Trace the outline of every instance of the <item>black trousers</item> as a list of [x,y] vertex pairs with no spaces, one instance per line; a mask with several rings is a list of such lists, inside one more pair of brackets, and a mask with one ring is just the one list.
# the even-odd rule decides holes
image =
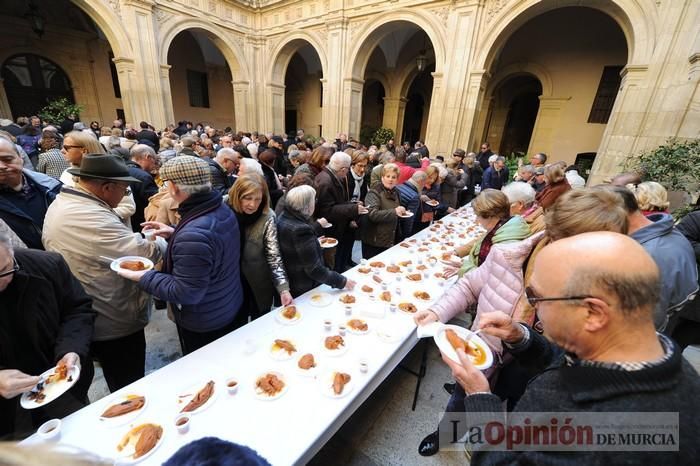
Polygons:
[[362,243],[362,257],[365,259],[370,259],[375,256],[387,250],[389,248],[382,247],[378,247]]
[[240,309],[236,316],[232,322],[216,330],[205,332],[195,332],[178,325],[177,326],[178,333],[182,347],[183,355],[187,355],[208,344],[222,337],[246,324],[248,319],[249,314]]
[[94,341],[91,346],[92,354],[101,364],[106,382],[111,393],[144,377],[145,373],[145,359],[146,345],[144,329],[127,336],[107,341]]
[[336,249],[334,270],[339,273],[343,273],[352,267],[352,252],[354,244],[354,229],[348,228],[344,233],[342,238],[338,238],[339,243]]

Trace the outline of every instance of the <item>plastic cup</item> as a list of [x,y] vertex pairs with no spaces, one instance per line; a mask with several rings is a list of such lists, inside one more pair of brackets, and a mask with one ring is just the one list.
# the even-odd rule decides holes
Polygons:
[[190,428],[191,421],[191,417],[190,413],[182,413],[175,417],[175,426],[177,430],[180,434],[184,434],[188,432]]
[[56,441],[60,438],[61,432],[62,421],[59,419],[51,419],[40,426],[37,433],[40,438],[45,441]]
[[238,387],[239,385],[237,380],[233,378],[231,378],[226,381],[226,386],[227,390],[230,395],[234,395],[237,393]]

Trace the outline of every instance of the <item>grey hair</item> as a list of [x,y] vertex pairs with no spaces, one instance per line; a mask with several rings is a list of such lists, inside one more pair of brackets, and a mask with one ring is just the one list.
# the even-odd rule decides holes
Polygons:
[[240,157],[240,153],[231,148],[221,148],[217,153],[216,158],[217,160],[221,160],[221,159],[224,155],[235,156],[233,157],[237,156]]
[[145,144],[136,144],[131,148],[130,153],[132,159],[139,159],[144,158],[150,156],[156,159],[156,154],[155,150],[151,147]]
[[447,177],[448,173],[448,172],[446,168],[443,164],[439,163],[432,163],[431,166],[433,166],[438,169],[439,178],[443,179]]
[[533,174],[535,173],[535,167],[530,164],[526,164],[528,165],[523,165],[517,170],[519,171],[528,173]]
[[498,155],[494,161],[495,162],[505,162],[505,157]]
[[251,155],[251,157],[257,156],[258,152],[258,146],[254,143],[249,143],[246,147],[248,151]]
[[395,156],[392,152],[388,151],[385,151],[380,155],[379,160],[379,164],[382,165],[393,162],[395,160]]
[[212,188],[211,182],[207,182],[207,183],[199,185],[192,185],[176,184],[179,190],[184,193],[190,196],[196,194],[203,193],[207,193],[211,192]]
[[351,164],[351,156],[343,152],[336,152],[330,157],[329,168],[336,172],[342,169],[347,166],[348,168]]
[[5,248],[6,249],[11,253],[12,253],[14,249],[10,235],[7,232],[0,230],[0,246]]
[[535,191],[530,184],[523,182],[513,182],[503,187],[501,191],[507,196],[510,203],[522,202],[525,208],[531,207],[535,201]]
[[264,176],[262,168],[260,164],[257,160],[248,158],[242,158],[240,161],[239,171],[248,174],[255,173],[261,176]]
[[424,182],[426,181],[428,176],[426,172],[424,171],[415,171],[411,177],[411,181],[412,180],[416,182]]
[[292,189],[287,193],[285,202],[287,207],[293,210],[301,213],[309,217],[313,215],[315,207],[316,190],[312,187],[307,185],[301,185]]
[[301,155],[301,152],[298,150],[293,150],[289,152],[288,158],[290,161],[293,160],[299,159]]

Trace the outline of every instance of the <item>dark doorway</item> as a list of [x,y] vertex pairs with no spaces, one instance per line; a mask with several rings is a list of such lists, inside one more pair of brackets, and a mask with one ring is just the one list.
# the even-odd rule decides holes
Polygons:
[[285,130],[286,134],[291,134],[296,135],[297,128],[297,112],[296,108],[292,109],[287,108],[285,111]]
[[527,153],[539,109],[539,97],[542,93],[542,87],[540,81],[532,75],[526,74],[513,76],[504,80],[496,89],[493,94],[493,105],[490,111],[486,135],[502,134],[500,141],[496,141],[498,153],[504,156],[516,155],[521,157]]
[[416,141],[425,139],[424,131],[427,125],[427,119],[432,95],[434,64],[432,64],[416,75],[409,88],[407,93],[408,101],[406,104],[401,141],[410,141],[413,145]]
[[385,91],[384,87],[379,81],[373,80],[367,80],[364,85],[362,108],[362,112],[360,136],[360,141],[369,147],[371,137],[378,128],[382,127],[384,111],[384,105]]
[[1,74],[13,117],[35,115],[49,102],[65,96],[73,104],[74,99],[70,81],[65,73],[59,66],[47,59],[33,54],[25,54],[12,56],[3,63]]

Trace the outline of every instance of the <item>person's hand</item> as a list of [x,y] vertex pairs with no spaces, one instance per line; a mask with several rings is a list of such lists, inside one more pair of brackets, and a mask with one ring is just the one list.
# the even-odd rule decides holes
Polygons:
[[423,202],[427,202],[431,201],[431,198],[424,194],[420,196],[420,200]]
[[415,314],[413,318],[416,325],[419,326],[424,326],[430,324],[439,320],[437,314],[433,311],[428,309],[426,310],[422,310]]
[[349,226],[354,229],[358,228],[358,224],[354,220],[350,222]]
[[451,268],[460,268],[462,264],[460,262],[453,260],[446,260],[442,259],[440,262],[447,266]]
[[117,270],[117,274],[127,279],[138,283],[142,276],[150,270],[135,271],[124,269],[120,267]]
[[280,295],[281,302],[283,306],[287,306],[292,304],[293,302],[293,298],[290,292],[288,291],[283,291]]
[[173,234],[174,230],[172,227],[160,222],[148,221],[140,224],[143,229],[151,230],[155,230],[153,233],[157,236],[163,237],[164,239],[168,239]]
[[447,212],[449,214],[450,214],[456,211],[457,210],[451,207],[448,207]]
[[522,327],[509,316],[501,311],[493,311],[495,312],[484,313],[479,321],[478,328],[483,329],[482,333],[496,337],[509,344],[515,344],[521,341],[525,336]]
[[73,367],[81,368],[80,362],[80,358],[77,354],[73,352],[69,352],[64,355],[58,363],[59,365],[64,363],[67,368],[69,372]]
[[346,283],[344,289],[349,290],[353,290],[356,285],[356,282],[348,278],[346,281]]
[[448,279],[454,276],[459,272],[459,268],[451,267],[445,267],[443,274],[444,279]]
[[368,213],[369,211],[363,204],[359,203],[357,204],[358,214],[360,215]]
[[459,383],[467,394],[471,394],[479,392],[490,392],[490,388],[488,380],[482,372],[476,368],[462,348],[456,350],[460,363],[455,362],[443,353],[442,356],[443,361],[450,367],[453,376],[456,382]]
[[395,208],[395,211],[398,216],[402,216],[406,215],[406,211],[405,207],[401,206],[399,206]]
[[28,375],[18,370],[12,369],[7,369],[3,370],[0,370],[0,396],[6,399],[11,399],[22,393],[29,391],[40,381],[40,377]]
[[330,224],[324,217],[320,217],[322,218],[318,218],[317,221],[320,225],[323,228],[327,228],[331,225]]
[[458,168],[458,172],[461,174],[464,174],[464,170],[460,168],[459,170]]

